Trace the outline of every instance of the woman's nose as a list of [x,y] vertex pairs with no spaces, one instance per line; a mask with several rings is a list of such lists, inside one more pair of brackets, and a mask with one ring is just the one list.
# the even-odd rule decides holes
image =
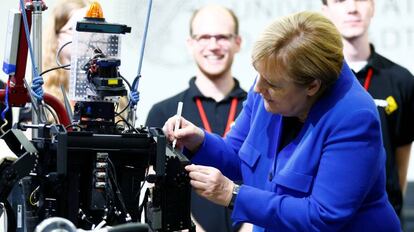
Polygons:
[[254,88],[253,87],[254,92],[258,93],[262,93],[263,89],[263,82],[261,77],[259,76],[261,75],[258,75]]

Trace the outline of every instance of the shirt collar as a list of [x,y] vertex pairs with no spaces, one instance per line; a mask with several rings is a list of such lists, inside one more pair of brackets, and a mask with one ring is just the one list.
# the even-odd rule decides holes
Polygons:
[[[232,90],[231,91],[222,101],[225,101],[234,98],[242,99],[243,98],[246,96],[246,92],[242,89],[241,90],[239,82],[237,79],[233,78],[235,82],[235,84]],[[189,96],[193,99],[198,98],[202,98],[206,99],[207,97],[204,96],[198,88],[195,83],[196,77],[194,77],[190,79],[189,84]]]
[[378,68],[379,63],[380,63],[378,54],[376,53],[375,48],[373,44],[370,44],[370,55],[368,59],[368,64],[367,62],[366,68],[371,68],[375,70],[377,68]]

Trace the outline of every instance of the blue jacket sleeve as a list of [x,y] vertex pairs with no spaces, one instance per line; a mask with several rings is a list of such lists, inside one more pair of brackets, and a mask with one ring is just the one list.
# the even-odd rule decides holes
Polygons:
[[227,177],[235,181],[237,180],[241,180],[240,161],[238,154],[240,148],[249,132],[250,128],[251,109],[254,102],[254,98],[258,96],[250,90],[246,100],[243,104],[243,108],[231,129],[224,139],[217,135],[205,132],[205,139],[201,147],[192,159],[192,162],[197,164],[216,167]]

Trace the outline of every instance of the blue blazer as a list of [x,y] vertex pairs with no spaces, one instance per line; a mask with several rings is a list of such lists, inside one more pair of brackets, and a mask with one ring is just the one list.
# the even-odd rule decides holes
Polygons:
[[248,222],[255,225],[254,231],[387,231],[401,231],[399,220],[387,199],[385,188],[385,155],[381,137],[379,117],[376,107],[371,97],[360,85],[345,62],[338,79],[321,97],[312,107],[298,136],[278,153],[278,148],[283,124],[281,115],[269,113],[265,110],[262,97],[251,89],[242,111],[231,130],[223,140],[220,136],[207,133],[200,149],[193,158],[194,163],[213,166],[221,170],[223,174],[234,180],[244,180],[236,200],[232,216],[235,223]]

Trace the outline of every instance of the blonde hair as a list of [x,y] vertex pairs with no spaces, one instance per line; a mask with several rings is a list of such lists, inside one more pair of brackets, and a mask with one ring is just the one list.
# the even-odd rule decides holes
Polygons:
[[320,80],[321,86],[319,93],[322,92],[337,79],[342,68],[343,60],[343,46],[341,36],[334,24],[320,13],[305,11],[283,17],[276,20],[267,26],[254,45],[252,56],[253,66],[259,62],[263,64],[266,71],[272,73],[284,71],[288,78],[292,79],[298,85],[306,86],[315,80]]
[[[43,50],[42,59],[42,70],[44,71],[57,66],[56,60],[56,56],[58,48],[58,39],[60,31],[64,25],[68,22],[72,15],[75,10],[83,8],[87,6],[91,2],[88,0],[58,0],[55,6],[52,10],[51,15],[48,21],[48,25],[44,31],[43,36],[44,38],[42,46]],[[58,70],[51,71],[43,75],[45,83],[44,86],[44,91],[55,96],[63,102],[63,97],[60,85],[63,85],[66,91],[68,91],[69,85],[69,71],[62,69],[56,69]]]

